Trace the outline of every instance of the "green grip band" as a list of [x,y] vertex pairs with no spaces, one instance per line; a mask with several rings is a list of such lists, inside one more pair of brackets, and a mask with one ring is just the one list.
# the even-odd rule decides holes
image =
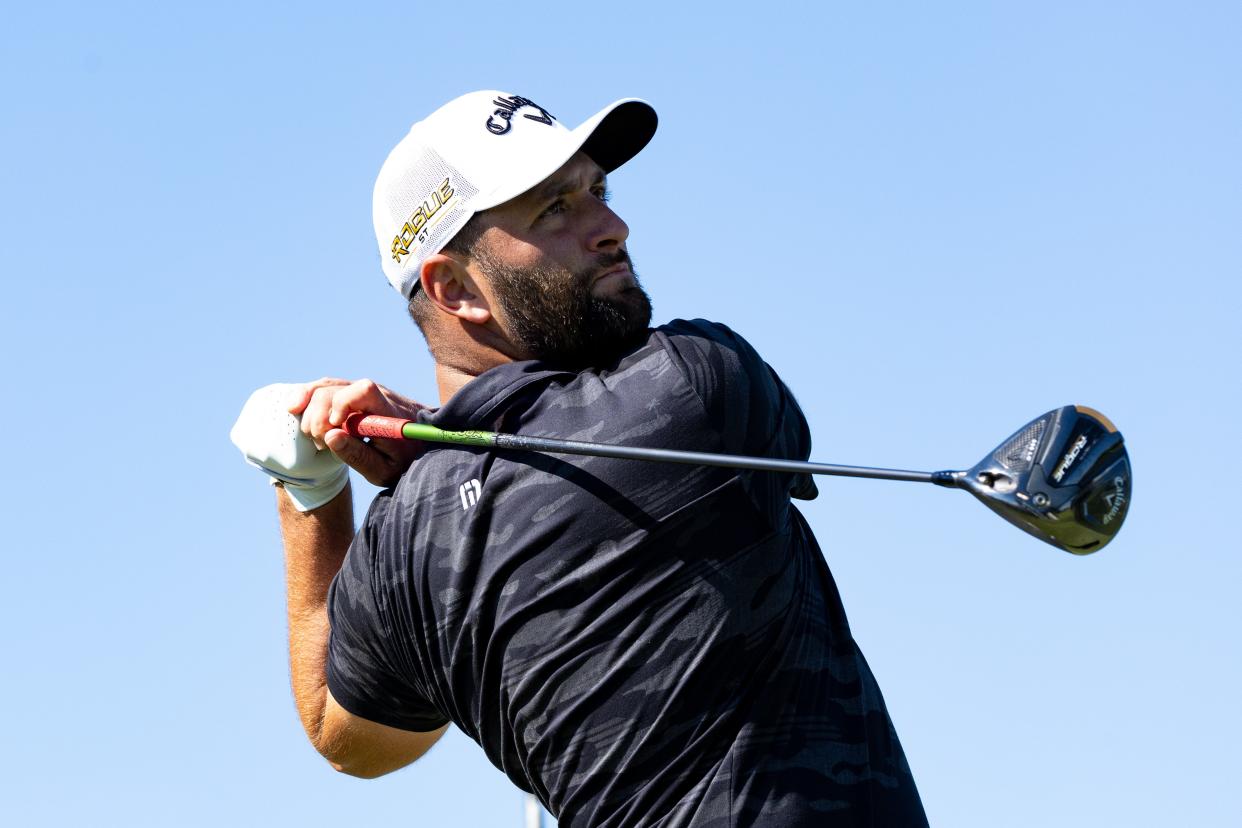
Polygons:
[[410,422],[405,424],[402,428],[402,434],[404,438],[431,442],[487,448],[493,447],[495,442],[495,436],[493,432],[479,431],[446,431],[434,426]]

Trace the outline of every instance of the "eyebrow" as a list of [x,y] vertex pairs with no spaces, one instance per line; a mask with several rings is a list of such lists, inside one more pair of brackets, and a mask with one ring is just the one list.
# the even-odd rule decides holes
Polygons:
[[[558,181],[548,181],[535,190],[535,198],[539,203],[556,198],[579,189],[582,176],[575,175]],[[606,185],[606,174],[601,170],[597,169],[593,175],[589,186],[594,186],[602,183]]]

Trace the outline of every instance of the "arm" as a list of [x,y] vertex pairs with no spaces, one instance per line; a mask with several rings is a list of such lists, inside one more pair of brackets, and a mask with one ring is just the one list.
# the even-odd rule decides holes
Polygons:
[[304,728],[314,747],[339,771],[367,778],[383,775],[413,762],[429,749],[448,727],[425,733],[412,732],[372,722],[349,713],[332,698],[325,681],[329,634],[327,599],[329,585],[340,568],[353,536],[352,499],[348,485],[338,496],[320,508],[305,512],[298,511],[281,488],[277,488],[278,510],[285,550],[291,675],[295,702]]
[[[317,750],[339,771],[368,778],[388,773],[415,761],[443,734],[448,725],[429,732],[417,732],[391,727],[351,714],[340,705],[328,689],[326,676],[330,630],[327,602],[331,582],[340,569],[354,534],[351,490],[348,486],[333,499],[315,510],[299,511],[284,491],[278,488],[278,508],[285,551],[291,676],[295,702],[306,733]],[[327,448],[376,485],[392,485],[418,454],[419,447],[396,441],[361,442],[336,428],[352,410],[413,417],[421,406],[365,379],[354,383],[326,378],[304,386],[301,395],[291,401],[290,413],[299,416],[302,431],[321,448]]]

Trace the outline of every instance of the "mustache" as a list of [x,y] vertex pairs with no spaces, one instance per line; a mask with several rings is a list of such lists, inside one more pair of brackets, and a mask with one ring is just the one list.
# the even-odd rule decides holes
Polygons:
[[605,270],[620,264],[625,264],[632,267],[632,261],[627,250],[621,249],[613,253],[601,253],[597,255],[596,266],[601,270]]
[[620,264],[625,264],[633,271],[632,261],[627,250],[621,249],[615,252],[597,254],[593,266],[578,274],[579,281],[585,283],[595,276],[607,270]]

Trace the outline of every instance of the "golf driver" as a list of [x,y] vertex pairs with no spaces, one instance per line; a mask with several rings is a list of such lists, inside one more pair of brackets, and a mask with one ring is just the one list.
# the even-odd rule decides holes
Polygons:
[[408,439],[483,448],[595,456],[748,469],[929,483],[968,491],[1004,519],[1041,540],[1078,556],[1101,550],[1120,530],[1131,501],[1131,469],[1121,433],[1103,414],[1083,406],[1064,406],[1043,414],[1021,428],[969,470],[925,472],[828,464],[770,458],[612,445],[481,431],[450,431],[404,419],[352,413],[342,427],[354,437]]

